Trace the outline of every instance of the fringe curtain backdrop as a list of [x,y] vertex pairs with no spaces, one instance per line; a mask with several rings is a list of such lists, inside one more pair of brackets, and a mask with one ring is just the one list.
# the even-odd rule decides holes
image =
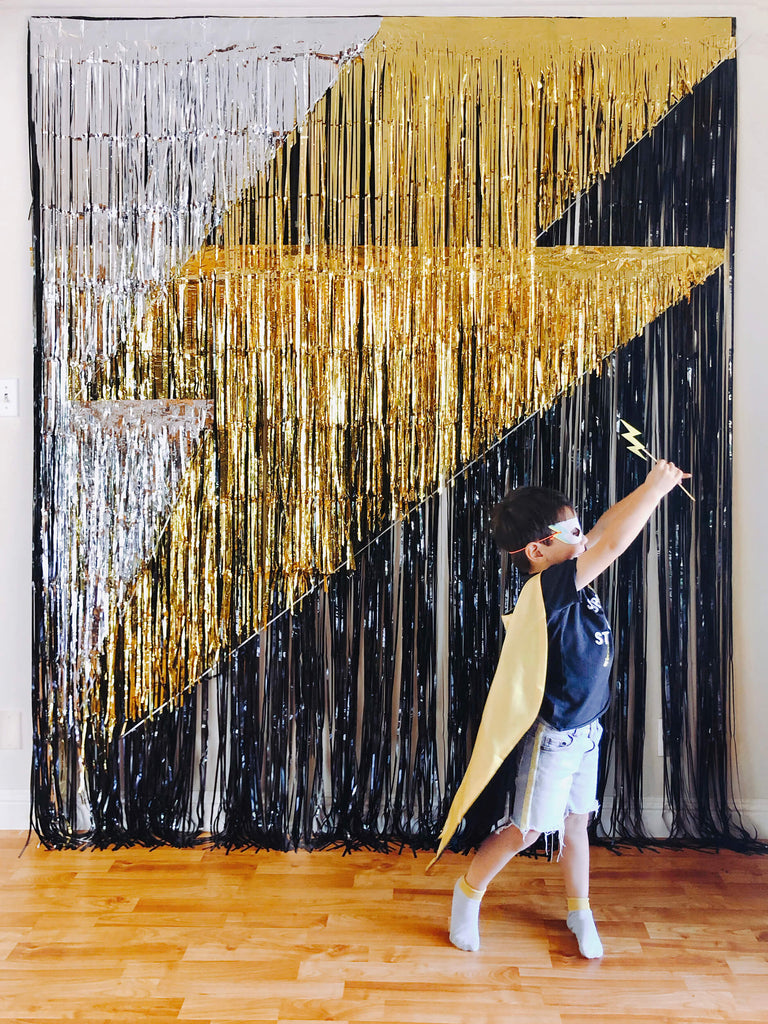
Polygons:
[[616,436],[619,415],[639,428],[648,449],[692,469],[695,503],[677,490],[600,587],[616,634],[615,698],[608,716],[598,836],[643,843],[646,730],[663,716],[665,798],[672,840],[749,846],[732,794],[731,559],[731,327],[736,98],[734,27],[729,19],[192,19],[121,21],[36,18],[30,21],[30,118],[36,273],[36,420],[34,560],[33,825],[48,846],[217,842],[226,846],[432,848],[466,765],[500,647],[501,612],[513,601],[519,581],[489,537],[489,510],[510,485],[545,482],[570,492],[586,524],[640,481],[647,468]]

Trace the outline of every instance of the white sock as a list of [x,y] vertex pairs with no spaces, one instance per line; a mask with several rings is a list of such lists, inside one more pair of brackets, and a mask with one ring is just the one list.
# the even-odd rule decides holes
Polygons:
[[583,957],[591,959],[602,957],[603,949],[596,927],[591,909],[570,910],[567,916],[567,925],[577,938],[580,952]]
[[450,940],[457,948],[468,951],[477,951],[480,945],[478,919],[483,892],[470,887],[463,876],[457,880],[453,892],[450,929]]

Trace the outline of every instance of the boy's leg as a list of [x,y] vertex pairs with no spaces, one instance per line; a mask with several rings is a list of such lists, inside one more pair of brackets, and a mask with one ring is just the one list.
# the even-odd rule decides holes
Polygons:
[[603,949],[589,904],[589,862],[590,854],[587,828],[589,820],[589,814],[570,814],[565,818],[564,831],[564,839],[560,862],[563,868],[568,908],[567,925],[577,938],[581,955],[587,958],[597,958],[603,956]]
[[596,796],[600,739],[603,733],[599,721],[595,721],[578,731],[578,743],[583,752],[579,765],[573,774],[563,829],[563,840],[560,861],[563,867],[568,908],[567,925],[577,938],[581,954],[588,959],[603,956],[603,949],[595,925],[589,902],[589,869],[590,855],[588,829],[590,813],[597,807]]
[[457,948],[473,951],[479,949],[479,918],[480,902],[488,884],[515,855],[533,843],[538,838],[539,832],[530,831],[523,835],[516,826],[511,825],[500,831],[492,834],[483,842],[474,856],[466,875],[456,882],[453,895],[450,930],[450,940]]
[[514,824],[488,836],[479,847],[466,874],[466,879],[469,885],[482,892],[498,873],[515,855],[534,843],[540,835],[538,831],[530,830],[523,834]]
[[565,818],[564,829],[564,840],[560,860],[563,871],[566,895],[567,899],[589,899],[589,874],[590,852],[588,834],[589,814],[577,814],[571,813]]

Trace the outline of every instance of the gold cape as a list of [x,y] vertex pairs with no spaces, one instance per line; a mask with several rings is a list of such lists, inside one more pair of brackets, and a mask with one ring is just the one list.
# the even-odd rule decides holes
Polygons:
[[488,695],[468,767],[454,798],[441,834],[437,853],[426,869],[430,870],[442,854],[467,812],[538,715],[544,693],[548,650],[546,616],[539,573],[524,584],[512,613],[502,617],[506,632],[498,664]]

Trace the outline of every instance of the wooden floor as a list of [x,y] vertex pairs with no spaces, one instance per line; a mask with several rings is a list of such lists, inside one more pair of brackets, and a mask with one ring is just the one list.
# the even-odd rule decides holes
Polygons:
[[448,944],[446,927],[453,881],[465,860],[447,854],[431,877],[423,875],[427,856],[320,853],[283,854],[170,849],[55,853],[31,845],[20,858],[24,835],[0,832],[0,1021],[154,1022],[351,1021],[439,1024],[501,1022],[560,1024],[768,1021],[768,857],[692,852],[627,852],[620,857],[601,849],[594,850],[592,902],[606,952],[601,962],[581,959],[566,925],[558,865],[523,857],[509,866],[483,901],[481,952],[463,953]]

